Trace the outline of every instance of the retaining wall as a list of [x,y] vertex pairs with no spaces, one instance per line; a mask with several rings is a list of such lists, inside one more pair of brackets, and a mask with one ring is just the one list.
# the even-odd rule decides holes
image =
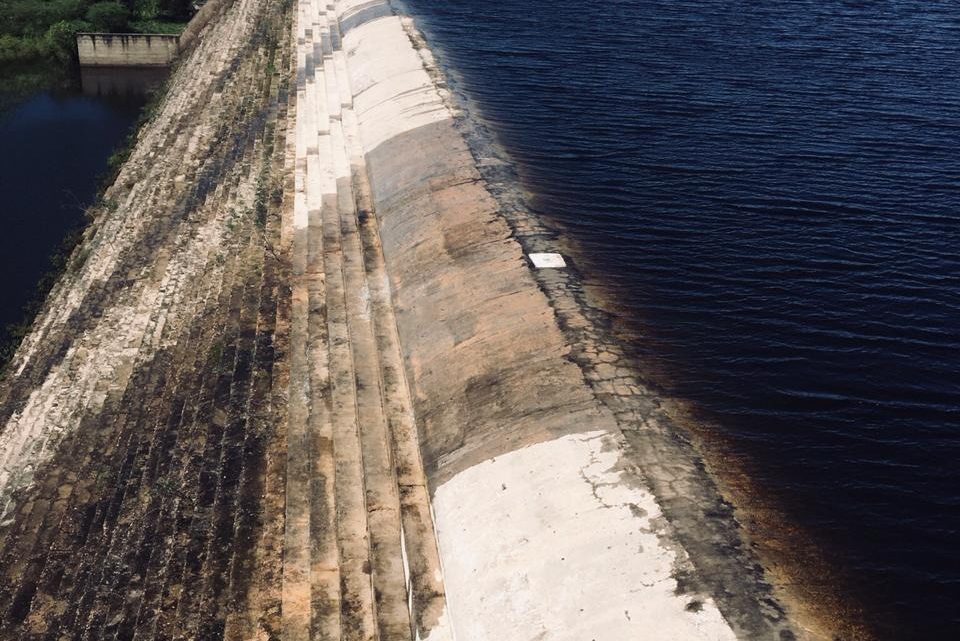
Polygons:
[[179,36],[163,34],[82,33],[81,33],[76,36],[80,66],[140,66],[144,67],[157,66],[168,66],[174,61],[180,51]]

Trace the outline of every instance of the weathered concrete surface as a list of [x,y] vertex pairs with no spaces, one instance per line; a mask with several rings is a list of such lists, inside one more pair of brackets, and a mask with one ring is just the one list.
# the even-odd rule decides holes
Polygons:
[[653,495],[618,468],[620,447],[604,432],[572,435],[526,447],[471,467],[438,487],[434,505],[439,516],[441,548],[455,553],[443,555],[448,597],[458,639],[630,639],[634,638],[734,640],[734,635],[711,598],[693,594],[678,597],[674,568],[685,559],[660,540],[662,514]]
[[[655,638],[721,638],[790,639],[796,634],[726,508],[691,448],[680,443],[649,391],[641,386],[620,353],[577,296],[575,276],[561,269],[532,273],[523,253],[550,252],[549,237],[522,213],[510,212],[494,197],[462,132],[466,127],[442,86],[442,76],[411,22],[402,18],[380,16],[352,25],[343,40],[396,312],[426,468],[432,490],[451,626],[458,639],[631,639],[641,630]],[[645,540],[642,545],[628,545],[630,533]]]
[[92,33],[79,33],[76,38],[79,60],[81,66],[130,66],[134,67],[169,66],[176,58],[180,52],[179,36],[162,34]]

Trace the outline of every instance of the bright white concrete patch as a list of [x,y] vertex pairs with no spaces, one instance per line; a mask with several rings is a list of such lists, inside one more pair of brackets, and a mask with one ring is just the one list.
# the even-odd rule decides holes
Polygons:
[[400,542],[401,558],[404,571],[404,582],[407,592],[407,610],[413,617],[413,591],[411,588],[411,576],[405,536],[402,526],[400,529]]
[[403,27],[400,18],[394,16],[375,20],[352,29],[344,38],[344,47],[354,108],[359,122],[363,147],[368,153],[382,143],[398,135],[425,125],[451,118],[450,114]]
[[566,264],[564,258],[559,253],[532,253],[528,255],[534,266],[539,269],[546,268],[565,268]]
[[685,609],[695,597],[675,594],[676,582],[670,573],[677,555],[661,543],[652,521],[662,515],[654,497],[648,491],[625,484],[617,467],[620,449],[606,433],[597,431],[541,443],[491,459],[458,474],[435,490],[434,506],[450,616],[456,641],[499,641],[566,640],[624,641],[638,639],[670,641],[735,641],[735,636],[711,599],[699,597],[699,612]]

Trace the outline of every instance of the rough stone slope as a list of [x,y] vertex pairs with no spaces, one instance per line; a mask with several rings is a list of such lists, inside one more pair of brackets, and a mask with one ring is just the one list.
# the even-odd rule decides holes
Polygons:
[[289,37],[289,12],[282,3],[237,0],[211,25],[179,69],[101,207],[94,224],[14,360],[0,389],[0,509],[0,636],[5,639],[212,638],[261,623],[266,630],[279,626],[279,549],[272,542],[281,526],[284,431],[277,428],[285,409],[282,394],[288,278],[279,231],[292,47]]

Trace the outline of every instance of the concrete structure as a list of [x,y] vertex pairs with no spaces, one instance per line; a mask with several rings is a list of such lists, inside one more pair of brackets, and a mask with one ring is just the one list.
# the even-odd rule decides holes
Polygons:
[[175,60],[180,51],[179,36],[163,34],[86,33],[78,33],[77,40],[79,61],[81,66],[131,66],[135,67],[168,66]]
[[155,116],[144,128],[83,241],[0,384],[0,639],[345,639],[369,641],[793,640],[805,633],[789,618],[695,452],[676,430],[585,298],[574,270],[553,259],[537,270],[532,257],[556,252],[556,243],[527,212],[504,204],[441,73],[412,22],[381,1],[236,0],[211,19],[175,71]]
[[76,38],[80,67],[169,67],[181,53],[190,49],[194,46],[211,21],[219,17],[229,4],[229,0],[208,0],[192,18],[180,35],[162,34],[90,33],[78,33]]

